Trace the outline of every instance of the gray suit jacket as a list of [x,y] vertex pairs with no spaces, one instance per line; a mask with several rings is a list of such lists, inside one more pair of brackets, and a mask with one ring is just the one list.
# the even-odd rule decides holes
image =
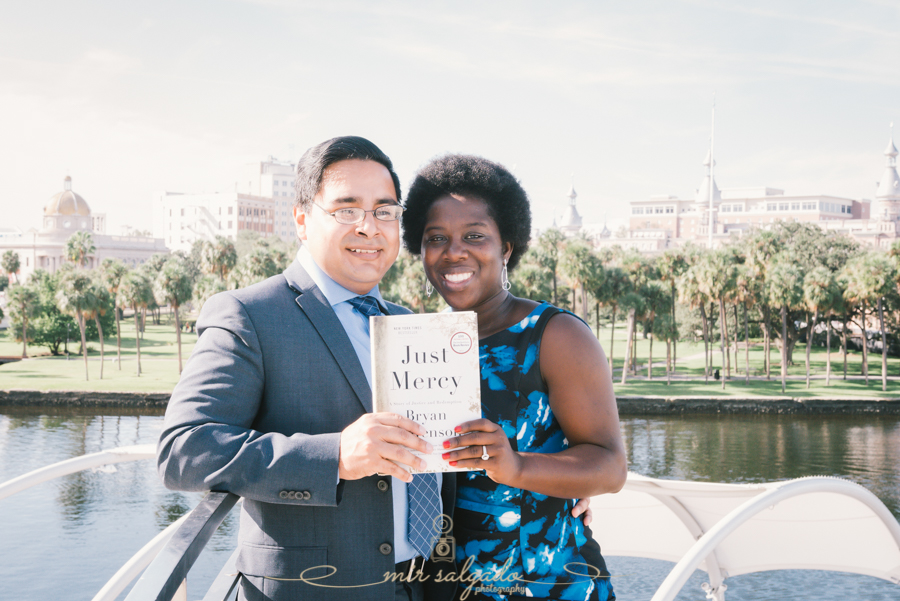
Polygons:
[[[166,486],[173,489],[229,491],[244,498],[240,522],[238,568],[244,575],[241,594],[248,599],[394,599],[393,583],[357,588],[361,585],[384,582],[384,574],[394,571],[391,478],[374,476],[358,480],[337,482],[340,432],[372,408],[371,392],[353,347],[334,311],[302,266],[296,261],[282,274],[250,287],[213,296],[204,306],[197,323],[200,338],[170,399],[158,447],[158,470]],[[455,477],[443,478],[442,495],[446,514],[453,512]],[[450,599],[455,587],[451,584],[438,585],[431,581],[426,599]],[[297,581],[305,569],[327,565],[335,569],[306,572],[305,579],[328,576],[319,581],[324,587]],[[388,303],[390,314],[409,313],[407,309]],[[433,565],[447,574],[450,562]]]

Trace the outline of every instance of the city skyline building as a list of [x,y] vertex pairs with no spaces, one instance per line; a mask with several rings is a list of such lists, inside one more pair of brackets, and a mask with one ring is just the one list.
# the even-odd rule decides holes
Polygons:
[[[578,228],[560,229],[571,235],[582,232],[591,238],[598,247],[618,246],[646,253],[658,253],[690,243],[718,247],[754,229],[767,228],[777,221],[811,222],[825,230],[843,233],[871,247],[887,250],[894,241],[900,238],[900,175],[897,171],[898,150],[893,140],[893,123],[891,128],[882,177],[876,185],[874,200],[866,198],[851,198],[826,194],[786,194],[783,189],[765,186],[749,187],[719,188],[715,178],[712,145],[702,164],[707,171],[691,200],[672,195],[655,195],[645,200],[629,201],[630,213],[627,226],[611,236],[604,223],[605,237],[597,225],[586,224]],[[574,209],[574,197],[570,196],[570,207]]]
[[153,230],[155,235],[163,238],[168,249],[189,252],[193,243],[199,240],[212,241],[217,235],[235,240],[240,231],[253,231],[264,237],[277,236],[289,244],[297,241],[292,212],[294,198],[295,164],[279,161],[270,156],[267,160],[246,164],[239,180],[235,182],[233,192],[198,193],[160,192],[153,195]]

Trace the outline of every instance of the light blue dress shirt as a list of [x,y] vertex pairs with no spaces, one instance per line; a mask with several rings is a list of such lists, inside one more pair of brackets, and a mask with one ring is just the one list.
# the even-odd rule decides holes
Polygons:
[[[301,247],[297,254],[297,259],[329,302],[349,338],[371,388],[371,350],[368,318],[364,316],[347,301],[360,295],[348,290],[336,282],[318,266],[309,252],[305,247]],[[392,476],[392,486],[394,526],[394,548],[395,562],[399,563],[419,555],[409,543],[407,537],[407,519],[408,507],[406,483]],[[366,294],[384,303],[377,285]],[[442,485],[441,474],[436,474],[438,478],[438,487]]]

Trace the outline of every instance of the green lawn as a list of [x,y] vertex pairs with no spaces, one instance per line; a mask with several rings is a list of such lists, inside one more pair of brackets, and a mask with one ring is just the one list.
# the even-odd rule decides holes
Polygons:
[[[749,356],[751,381],[745,384],[746,365],[745,350],[741,340],[737,358],[731,351],[731,378],[726,380],[724,390],[720,381],[709,378],[709,384],[704,381],[703,343],[678,343],[678,362],[670,385],[665,384],[665,343],[655,342],[653,352],[654,365],[660,364],[652,369],[653,380],[648,380],[646,367],[650,342],[639,337],[637,349],[639,369],[637,378],[630,373],[624,386],[620,384],[626,344],[626,332],[616,327],[614,373],[615,390],[618,395],[655,396],[772,396],[866,398],[881,397],[900,397],[900,381],[890,380],[900,376],[900,358],[888,357],[888,380],[887,391],[881,391],[881,355],[869,353],[869,385],[862,377],[862,352],[852,351],[848,353],[847,380],[843,380],[843,360],[838,336],[832,339],[831,378],[829,386],[825,386],[827,355],[824,348],[815,347],[811,350],[810,365],[811,384],[807,391],[805,380],[805,345],[798,342],[793,353],[794,365],[788,367],[786,389],[782,394],[780,379],[780,351],[773,343],[770,358],[770,381],[765,380],[764,355],[762,340],[752,340]],[[713,369],[718,369],[723,377],[721,347],[716,343],[712,359]],[[601,342],[608,351],[609,345],[609,329],[601,333]]]
[[[89,381],[84,380],[84,369],[77,343],[70,343],[71,358],[49,356],[44,347],[29,347],[31,359],[0,366],[0,389],[76,390],[170,392],[178,380],[175,334],[169,315],[163,315],[163,325],[148,325],[141,344],[143,374],[137,378],[133,320],[123,320],[122,369],[118,371],[115,359],[115,336],[107,337],[104,379],[99,378],[99,342],[89,342]],[[636,341],[639,369],[638,377],[629,375],[626,386],[619,384],[626,346],[625,324],[619,322],[611,346],[609,326],[601,329],[600,341],[607,353],[613,350],[615,391],[620,396],[781,396],[779,352],[773,345],[771,381],[764,380],[762,341],[751,341],[750,361],[752,378],[749,386],[744,383],[744,349],[740,349],[735,373],[735,358],[732,352],[732,377],[722,390],[721,383],[710,378],[708,385],[703,378],[703,343],[682,341],[678,345],[679,362],[670,386],[665,384],[665,344],[657,341],[653,344],[654,369],[652,382],[646,379],[646,365],[651,343],[639,334]],[[813,348],[810,373],[814,376],[809,391],[805,385],[805,346],[798,344],[794,352],[795,365],[789,367],[786,397],[832,397],[853,398],[900,397],[900,382],[889,379],[887,392],[881,391],[879,354],[870,355],[870,375],[868,387],[861,378],[861,353],[851,352],[848,356],[848,380],[842,380],[842,360],[839,349],[839,340],[835,337],[833,344],[831,385],[826,388],[824,378],[826,358],[824,349]],[[0,355],[20,356],[21,345],[0,334]],[[196,341],[196,334],[182,334],[183,356],[186,362]],[[888,374],[894,378],[900,377],[900,358],[888,358]],[[721,355],[718,346],[713,358],[713,366],[721,370]]]
[[[174,326],[167,322],[169,316],[163,315],[163,325],[154,325],[148,322],[141,344],[141,377],[136,376],[137,362],[133,320],[122,321],[122,354],[121,371],[116,365],[116,338],[113,331],[106,339],[105,351],[104,378],[100,379],[99,341],[88,342],[89,358],[88,372],[90,380],[86,382],[84,366],[77,342],[69,342],[70,357],[51,357],[45,347],[29,347],[29,356],[33,358],[0,366],[0,389],[77,390],[158,392],[170,392],[178,380],[177,348]],[[0,338],[0,356],[21,356],[21,343],[15,343],[5,336]],[[190,355],[197,338],[195,334],[182,333],[182,355],[185,362]]]

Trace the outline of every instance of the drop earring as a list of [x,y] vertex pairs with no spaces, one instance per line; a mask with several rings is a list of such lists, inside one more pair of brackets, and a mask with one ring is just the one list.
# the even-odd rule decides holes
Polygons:
[[434,289],[429,279],[426,276],[425,289],[426,294],[429,298],[431,296],[434,290]]
[[501,273],[501,286],[504,290],[508,291],[511,286],[508,277],[507,263],[507,259],[504,259],[504,265],[503,269]]

